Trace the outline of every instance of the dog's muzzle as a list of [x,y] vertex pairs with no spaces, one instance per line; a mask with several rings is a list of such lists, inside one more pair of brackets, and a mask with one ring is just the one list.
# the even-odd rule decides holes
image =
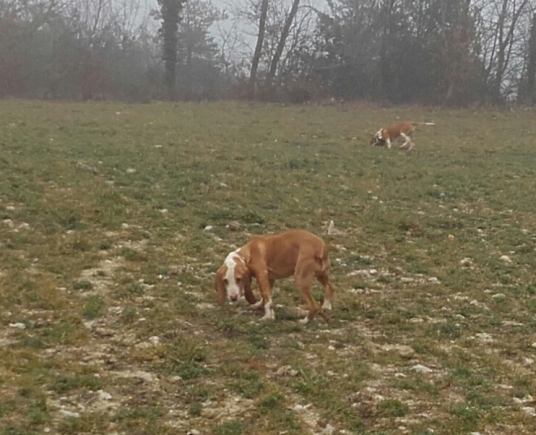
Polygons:
[[371,142],[372,145],[375,146],[381,146],[385,145],[385,140],[382,138],[378,136],[374,136]]

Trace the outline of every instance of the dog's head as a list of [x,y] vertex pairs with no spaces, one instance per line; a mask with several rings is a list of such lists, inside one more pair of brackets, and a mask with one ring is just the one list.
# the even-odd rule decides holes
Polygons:
[[244,258],[235,251],[229,254],[223,264],[216,273],[215,282],[215,286],[218,296],[218,304],[223,305],[225,301],[236,302],[243,296],[250,304],[254,304],[256,300],[252,292],[251,285],[251,275]]
[[377,146],[384,146],[386,145],[386,141],[383,137],[382,134],[382,130],[377,131],[372,137],[370,141],[370,145]]

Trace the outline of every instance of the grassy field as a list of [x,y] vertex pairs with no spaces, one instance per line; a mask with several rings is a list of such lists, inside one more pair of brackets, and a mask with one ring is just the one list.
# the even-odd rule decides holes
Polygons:
[[[388,108],[360,105],[286,107],[229,103],[124,105],[0,101],[0,435],[55,434],[205,434],[226,435],[301,434],[415,434],[536,434],[536,293],[534,248],[536,241],[536,115],[532,112],[505,112],[488,109],[452,111],[411,107]],[[305,326],[298,323],[303,308],[291,279],[277,283],[275,322],[258,322],[262,315],[243,304],[218,308],[213,283],[214,274],[228,252],[246,242],[250,234],[272,233],[299,226],[322,236],[332,218],[337,230],[330,255],[336,292],[332,320],[328,325],[319,318]],[[415,134],[416,151],[368,147],[368,138],[381,126],[399,119],[436,121],[436,127],[421,127]],[[321,300],[320,286],[313,293]]]

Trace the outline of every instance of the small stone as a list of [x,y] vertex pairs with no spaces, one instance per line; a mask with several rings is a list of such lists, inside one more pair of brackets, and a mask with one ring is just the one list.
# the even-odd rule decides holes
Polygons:
[[69,410],[62,409],[59,411],[64,417],[69,418],[79,418],[80,416],[80,414],[76,412],[69,411]]
[[400,356],[400,357],[409,359],[414,357],[416,353],[414,349],[406,345],[397,344],[393,345],[388,345],[382,346],[382,349],[387,351],[391,351],[395,353]]
[[201,432],[195,429],[192,429],[187,432],[187,435],[200,435],[201,433]]
[[281,367],[276,371],[275,375],[281,377],[292,377],[297,376],[298,372],[290,366],[286,365]]
[[361,270],[356,270],[349,273],[348,272],[348,276],[354,276],[369,277],[377,274],[379,272],[375,269],[359,269]]
[[295,405],[294,405],[292,409],[295,411],[299,412],[302,411],[309,409],[312,405],[312,404],[303,405],[297,404]]
[[484,333],[479,333],[475,336],[483,343],[490,343],[494,342],[494,340],[490,334]]
[[428,280],[429,283],[436,284],[441,284],[440,280],[436,277],[430,277]]
[[471,258],[466,257],[461,260],[460,261],[460,265],[464,267],[469,267],[473,265],[473,262]]
[[238,231],[241,227],[241,226],[240,222],[236,221],[232,221],[227,225],[230,230],[233,231]]
[[333,434],[335,432],[336,428],[332,425],[328,423],[323,427],[323,432],[327,433],[328,434]]
[[429,373],[433,372],[433,370],[425,366],[420,364],[417,364],[413,366],[412,365],[411,369],[417,372],[422,373]]
[[136,169],[132,168],[128,168],[126,171],[127,173],[132,174],[136,172]]
[[491,296],[494,299],[501,299],[506,298],[506,295],[502,293],[498,293]]
[[160,342],[160,338],[157,336],[153,336],[149,338],[149,341],[154,345],[158,345]]
[[532,416],[536,416],[536,409],[533,407],[524,407],[520,408],[526,413]]
[[10,322],[9,327],[20,329],[22,330],[26,329],[26,325],[24,323],[20,323],[21,322],[17,323],[11,323]]
[[203,229],[206,231],[210,231],[214,228],[212,227],[214,226],[208,225]]
[[102,400],[110,400],[112,399],[112,395],[109,393],[105,391],[101,390],[99,390],[98,393],[99,398]]
[[510,257],[506,255],[502,255],[500,258],[500,260],[506,263],[511,264],[512,262],[511,258]]

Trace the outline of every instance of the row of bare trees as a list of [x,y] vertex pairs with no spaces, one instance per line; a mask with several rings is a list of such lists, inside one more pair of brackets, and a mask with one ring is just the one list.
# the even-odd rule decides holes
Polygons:
[[534,104],[536,99],[536,0],[327,0],[322,7],[314,0],[227,0],[225,10],[218,9],[208,0],[157,0],[157,9],[150,12],[146,0],[0,0],[0,96],[81,99],[113,98],[139,101],[157,98],[181,99],[243,98],[302,102],[311,99],[329,97],[388,101],[396,103],[422,102],[452,105],[465,105],[477,102],[496,104],[513,103]]

